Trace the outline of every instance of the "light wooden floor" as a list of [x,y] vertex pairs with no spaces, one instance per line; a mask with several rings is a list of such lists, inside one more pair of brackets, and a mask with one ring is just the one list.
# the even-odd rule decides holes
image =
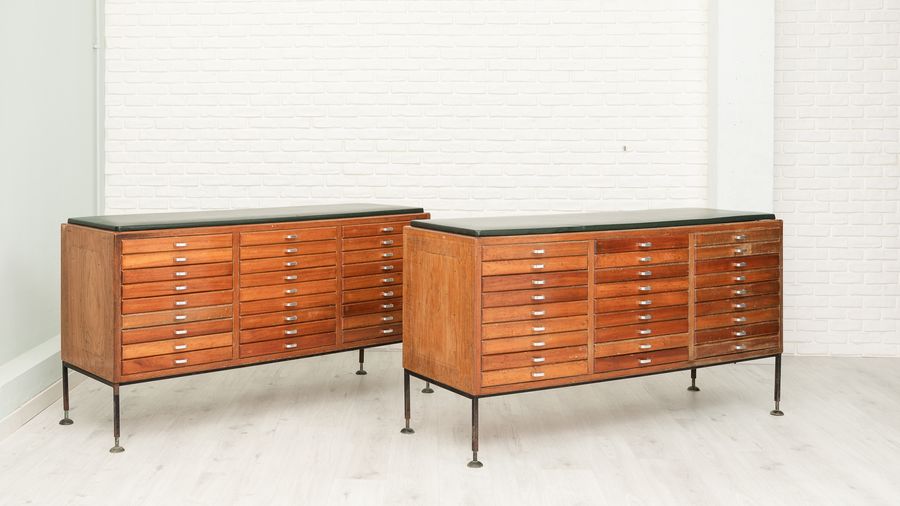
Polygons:
[[469,469],[469,400],[438,388],[433,395],[420,394],[421,382],[413,380],[413,436],[402,435],[402,373],[398,351],[369,352],[366,377],[354,375],[356,353],[344,354],[123,387],[123,454],[111,455],[111,389],[89,379],[73,390],[72,427],[59,426],[60,403],[45,411],[0,444],[0,504],[218,504],[499,505],[703,504],[726,505],[763,504],[858,505],[897,504],[900,499],[900,359],[784,358],[783,408],[786,417],[770,417],[773,365],[731,365],[699,371],[700,393],[687,392],[687,372],[481,400],[481,470]]

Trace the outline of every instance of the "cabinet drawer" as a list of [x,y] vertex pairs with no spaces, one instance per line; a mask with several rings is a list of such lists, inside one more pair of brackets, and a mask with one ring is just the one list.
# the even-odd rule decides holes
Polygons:
[[240,344],[240,357],[249,357],[282,353],[289,355],[294,352],[322,347],[331,346],[336,345],[336,333],[327,333],[310,335],[294,338],[280,339],[244,344]]
[[483,323],[491,323],[511,321],[532,320],[546,318],[555,318],[569,316],[586,315],[588,308],[588,300],[544,304],[542,305],[530,305],[510,306],[482,309],[482,319]]
[[322,333],[332,333],[336,332],[336,320],[332,319],[293,324],[244,330],[240,330],[240,343],[248,343],[278,339],[283,339]]
[[725,258],[710,260],[696,261],[696,274],[705,274],[719,272],[731,272],[743,274],[743,271],[748,271],[756,269],[764,269],[776,267],[780,265],[779,255],[775,254],[771,255],[762,255],[746,257],[736,259],[730,258]]
[[664,336],[594,344],[595,357],[608,357],[622,355],[641,353],[665,349],[685,347],[689,346],[689,338],[688,334],[674,334]]
[[482,372],[482,386],[486,387],[509,384],[533,382],[551,379],[567,377],[587,374],[587,360],[579,361],[519,368]]
[[337,243],[334,239],[329,241],[320,241],[289,244],[279,244],[241,247],[241,260],[249,260],[266,258],[291,257],[329,253],[337,251]]
[[211,249],[171,252],[144,253],[123,255],[122,260],[122,269],[128,269],[191,265],[224,262],[232,262],[232,248],[223,248],[221,249]]
[[751,297],[745,297],[700,303],[696,304],[695,309],[695,315],[700,316],[729,312],[760,309],[779,306],[781,299],[780,294]]
[[122,348],[122,359],[130,359],[176,353],[180,353],[212,348],[231,346],[233,338],[232,333],[224,333],[185,338],[146,342],[144,343],[124,345]]
[[673,263],[680,263],[688,261],[688,249],[674,249],[672,250],[662,250],[642,252],[631,252],[604,254],[596,255],[595,266],[599,269],[612,268],[617,267],[642,266]]
[[642,353],[604,357],[595,359],[594,368],[595,373],[601,373],[621,370],[636,369],[664,364],[673,364],[687,361],[689,357],[688,348],[684,347],[664,350]]
[[367,314],[343,318],[343,329],[351,329],[398,323],[402,321],[402,311],[394,311],[391,312]]
[[122,271],[122,282],[126,284],[162,281],[180,280],[224,276],[231,276],[233,267],[231,262],[224,263],[200,264],[191,266],[171,267],[163,267],[139,269],[130,269]]
[[482,335],[483,339],[491,339],[503,337],[524,336],[543,335],[547,334],[587,329],[587,315],[580,316],[538,320],[519,322],[484,324],[482,328]]
[[336,227],[324,227],[322,228],[313,228],[251,232],[245,232],[240,234],[240,245],[245,246],[276,244],[286,244],[299,243],[314,241],[332,240],[337,238],[337,231]]
[[632,339],[662,335],[676,334],[688,332],[688,319],[657,322],[604,328],[597,328],[595,331],[595,343]]
[[485,308],[507,306],[520,306],[526,304],[533,304],[550,303],[587,300],[588,296],[588,289],[586,285],[581,287],[570,287],[542,289],[487,293],[482,295],[482,307]]
[[390,235],[352,238],[348,239],[343,239],[342,244],[343,252],[351,251],[397,247],[403,246],[403,238],[402,234],[394,234]]
[[383,287],[346,291],[342,292],[342,302],[346,304],[375,300],[389,299],[395,297],[402,297],[402,286],[397,286]]
[[595,289],[595,296],[599,298],[640,295],[646,294],[687,290],[688,286],[688,282],[687,278],[666,278],[668,279],[633,281],[618,283],[602,283],[597,285]]
[[595,299],[595,312],[600,313],[606,313],[642,309],[649,309],[660,307],[688,304],[688,295],[687,291],[681,291],[679,292],[670,292],[658,294],[652,294],[637,296],[610,298]]
[[399,342],[402,332],[402,323],[397,323],[389,325],[385,325],[347,330],[343,332],[343,342],[354,342],[366,340],[390,337],[395,337]]
[[123,329],[128,329],[164,325],[169,324],[188,323],[215,319],[230,318],[233,316],[232,305],[222,305],[220,306],[204,307],[200,308],[132,314],[122,316],[122,323]]
[[482,292],[490,292],[542,288],[552,288],[583,285],[588,285],[588,271],[564,271],[552,273],[533,273],[527,274],[485,277],[482,281]]
[[342,266],[342,274],[344,278],[381,274],[393,274],[403,272],[403,264],[402,260],[391,260],[389,261],[371,262],[346,265]]
[[243,288],[240,291],[240,298],[241,302],[247,302],[257,300],[270,299],[295,296],[303,296],[321,293],[336,292],[337,288],[337,283],[336,279],[323,280],[303,282],[288,284]]
[[127,360],[122,361],[122,373],[125,375],[169,369],[174,369],[230,360],[233,354],[233,348],[230,346],[183,353],[163,355]]
[[343,290],[350,290],[383,286],[402,285],[402,273],[389,273],[385,274],[380,274],[372,276],[361,276],[343,279]]
[[680,305],[650,309],[600,314],[595,315],[595,327],[600,328],[624,325],[634,325],[645,323],[683,319],[688,318],[688,309],[687,305]]
[[509,260],[482,262],[482,276],[490,276],[529,273],[539,273],[560,271],[583,270],[587,269],[587,256],[573,256],[569,257],[561,257],[538,259]]
[[387,311],[398,310],[402,310],[402,299],[397,298],[381,301],[375,301],[342,305],[342,314],[346,317]]
[[580,256],[588,254],[589,242],[557,242],[486,246],[482,246],[482,260],[487,261],[521,259],[537,259],[553,257]]
[[324,267],[296,270],[280,271],[252,274],[245,274],[240,277],[240,283],[241,287],[251,287],[272,285],[296,282],[302,282],[331,279],[335,279],[337,274],[337,269],[334,265],[328,267]]
[[613,253],[633,251],[647,251],[667,249],[686,248],[688,245],[688,234],[684,233],[668,233],[668,234],[656,232],[645,235],[634,236],[626,238],[619,237],[603,238],[597,240],[597,253]]
[[173,296],[154,297],[146,298],[122,300],[122,310],[123,314],[141,313],[148,312],[181,309],[228,304],[233,303],[233,293],[231,289],[227,291],[213,292],[206,292]]
[[737,244],[749,242],[774,241],[781,239],[781,229],[777,227],[745,229],[720,232],[700,233],[696,235],[696,242],[698,246],[733,243]]
[[719,314],[697,317],[695,319],[695,330],[701,330],[738,325],[757,323],[767,321],[779,321],[782,308],[776,307],[772,308],[752,311],[738,312]]
[[240,308],[241,315],[248,315],[262,313],[274,312],[332,305],[337,305],[337,294],[332,292],[303,296],[298,296],[286,297],[275,299],[265,299],[241,303]]
[[142,297],[154,297],[168,295],[187,294],[191,293],[215,291],[228,290],[232,289],[233,283],[232,277],[229,276],[183,280],[165,281],[122,285],[122,295],[123,299],[130,299]]
[[141,239],[122,239],[122,253],[127,254],[205,249],[232,248],[232,234],[220,234],[218,235],[203,235],[168,237]]
[[487,340],[482,342],[482,355],[489,355],[551,349],[574,346],[587,346],[587,331],[574,331],[536,336],[526,336]]
[[777,294],[780,289],[780,281],[772,281],[770,282],[725,286],[701,289],[696,290],[696,302],[705,302],[724,299],[759,296],[760,295]]
[[336,309],[334,305],[314,308],[291,311],[283,311],[271,313],[267,313],[251,316],[245,316],[240,318],[240,329],[250,329],[306,322],[336,318]]
[[750,255],[781,253],[781,242],[766,242],[764,243],[751,243],[732,245],[713,246],[697,248],[696,254],[696,258],[700,260],[705,259],[735,257],[742,257]]
[[231,332],[233,323],[232,319],[221,319],[219,320],[212,320],[189,323],[181,323],[170,325],[124,330],[122,332],[122,344],[130,344],[171,339],[191,337],[203,335]]
[[244,260],[240,262],[240,270],[242,274],[247,274],[298,269],[307,269],[316,267],[337,266],[337,253],[324,253],[326,254],[306,255],[296,256],[288,258],[274,258],[251,260]]
[[571,347],[492,355],[482,356],[482,371],[486,371],[544,365],[582,360],[587,359],[587,346],[575,346]]
[[349,264],[375,262],[393,260],[398,260],[403,258],[403,247],[396,247],[394,248],[388,248],[364,250],[343,252],[343,264]]
[[403,227],[409,225],[410,221],[405,219],[405,221],[360,225],[343,226],[342,231],[342,236],[346,238],[353,237],[376,236],[395,234],[402,234]]
[[695,288],[702,288],[735,284],[753,283],[780,279],[780,271],[777,269],[767,269],[765,270],[758,270],[735,273],[728,272],[700,275],[695,277]]
[[676,277],[686,277],[689,271],[689,267],[687,263],[657,265],[650,267],[646,266],[642,267],[626,267],[603,269],[599,269],[595,271],[595,283],[610,283],[630,281],[642,281]]
[[709,344],[719,341],[752,338],[760,336],[778,334],[779,330],[779,323],[774,321],[748,325],[742,325],[727,327],[723,327],[707,330],[699,331],[695,333],[695,342],[698,344]]
[[722,355],[737,354],[769,349],[773,349],[773,355],[779,346],[778,337],[773,335],[763,337],[720,342],[713,344],[709,344],[695,347],[695,354],[698,359]]

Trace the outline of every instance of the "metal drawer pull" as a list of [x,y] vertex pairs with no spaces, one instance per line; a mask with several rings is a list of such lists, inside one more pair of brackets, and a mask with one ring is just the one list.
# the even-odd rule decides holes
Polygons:
[[747,236],[743,234],[739,234],[734,236],[734,240],[738,241],[742,241],[747,239]]
[[544,316],[546,313],[546,311],[542,310],[538,310],[536,311],[532,311],[531,314],[533,316]]
[[188,246],[188,243],[184,242],[176,242],[175,244],[174,242],[174,247],[179,248],[183,248]]
[[736,262],[732,265],[737,268],[742,268],[747,266],[747,263],[745,262]]
[[177,306],[185,306],[189,303],[186,301],[175,301],[174,305]]
[[545,373],[541,372],[532,372],[532,377],[537,378],[544,377],[545,375]]
[[639,302],[638,300],[638,305],[643,306],[647,306],[652,305],[652,300],[640,300]]
[[533,363],[541,363],[545,361],[545,358],[543,357],[533,357],[532,360]]
[[294,234],[290,234],[285,236],[285,240],[294,240],[298,239],[298,236]]
[[545,342],[541,341],[536,341],[538,342],[533,342],[532,345],[534,347],[543,347],[547,344]]
[[382,254],[382,258],[392,258],[394,255],[394,253],[392,252],[386,252]]
[[290,344],[285,344],[284,347],[286,349],[292,349],[297,348],[298,345],[295,343],[288,343]]
[[284,250],[285,254],[291,254],[296,253],[299,251],[298,248],[288,248]]
[[747,331],[745,330],[740,330],[738,331],[734,331],[733,334],[734,336],[739,337],[743,337],[747,335]]
[[652,344],[641,344],[639,347],[639,349],[650,349],[652,348]]
[[543,264],[533,264],[532,267],[534,269],[544,269],[545,267],[545,265]]
[[734,253],[740,255],[745,253],[747,251],[743,248],[736,248],[732,251],[734,251]]
[[295,302],[288,302],[284,304],[284,307],[297,307],[299,303]]
[[638,330],[638,334],[643,335],[649,335],[652,333],[652,329],[640,329],[642,330]]
[[545,327],[543,326],[532,327],[533,332],[543,332],[545,331]]
[[639,271],[638,274],[639,276],[644,277],[648,277],[652,275],[652,271]]
[[298,330],[296,329],[289,329],[291,330],[286,330],[284,331],[284,335],[296,335],[298,334]]
[[643,248],[648,248],[652,247],[652,242],[640,242],[639,244],[638,242],[638,247]]
[[747,349],[746,348],[746,346],[744,345],[735,345],[735,350],[739,351]]
[[174,350],[184,350],[188,348],[188,345],[184,344],[179,344],[181,345],[176,345],[174,346]]
[[390,271],[394,270],[394,266],[392,265],[384,265],[386,266],[382,266],[381,269],[383,271]]
[[174,333],[174,335],[178,335],[179,336],[188,334],[188,330],[175,330]]
[[650,314],[647,314],[643,315],[639,315],[638,318],[641,321],[647,321],[652,320],[652,315]]
[[743,316],[739,317],[732,318],[735,323],[743,323],[747,321],[747,318]]
[[650,364],[652,361],[652,359],[648,359],[639,359],[639,364],[643,365]]
[[734,277],[734,281],[738,282],[742,282],[746,281],[746,277],[742,275],[740,276],[738,276]]
[[284,277],[285,282],[286,281],[294,281],[298,279],[298,276],[296,275],[288,275]]
[[181,365],[186,364],[188,363],[188,359],[178,359],[174,360],[174,362],[175,365]]
[[388,334],[392,334],[394,331],[393,327],[388,329],[383,329],[381,332],[381,333],[386,335]]
[[394,227],[383,227],[381,230],[382,233],[389,233],[394,231]]
[[284,265],[286,267],[294,267],[298,265],[298,262],[294,261],[288,261],[290,262],[285,262]]
[[187,320],[187,315],[177,315],[173,318],[177,321]]
[[290,322],[298,320],[298,316],[294,315],[290,316],[285,316],[283,321]]
[[382,304],[381,307],[383,309],[392,309],[394,308],[394,304],[390,303],[388,304]]
[[188,272],[184,271],[178,271],[174,273],[175,277],[184,277],[188,275]]
[[288,295],[296,294],[298,293],[298,289],[292,288],[294,289],[288,289],[284,290],[284,293]]
[[188,260],[187,257],[175,257],[174,260],[177,263],[182,263],[187,261]]
[[652,291],[652,286],[648,285],[644,286],[640,286],[639,289],[640,292],[647,292]]
[[392,240],[382,240],[381,243],[382,246],[389,246],[394,244],[394,241]]
[[394,320],[394,316],[389,316],[391,315],[382,317],[382,321],[385,322],[389,322]]
[[734,309],[745,309],[747,308],[747,304],[745,303],[737,303],[733,304],[733,306]]
[[531,252],[536,255],[541,255],[545,254],[545,250],[543,249],[536,249]]
[[385,291],[387,292],[383,292],[380,294],[384,297],[390,297],[394,296],[394,292],[392,291]]
[[739,290],[734,290],[733,293],[736,296],[742,296],[747,294],[749,292],[745,289],[737,289]]
[[540,301],[545,300],[545,296],[543,295],[535,295],[530,298],[535,301]]
[[391,277],[387,278],[383,278],[382,281],[384,283],[393,283],[395,280],[395,278]]
[[175,291],[183,291],[188,289],[187,285],[179,285],[174,287]]
[[544,280],[532,280],[532,285],[539,286],[545,285],[546,281]]
[[650,256],[646,257],[641,257],[639,258],[639,262],[645,263],[650,262],[652,261],[652,257],[648,257]]

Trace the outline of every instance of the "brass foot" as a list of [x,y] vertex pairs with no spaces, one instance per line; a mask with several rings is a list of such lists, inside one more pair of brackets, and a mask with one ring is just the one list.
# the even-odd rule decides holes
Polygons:
[[119,438],[115,438],[115,445],[111,448],[110,448],[109,452],[115,454],[124,452],[125,450],[119,443]]
[[68,410],[64,410],[64,418],[59,421],[59,425],[68,426],[68,425],[72,425],[74,422],[69,418],[69,414]]

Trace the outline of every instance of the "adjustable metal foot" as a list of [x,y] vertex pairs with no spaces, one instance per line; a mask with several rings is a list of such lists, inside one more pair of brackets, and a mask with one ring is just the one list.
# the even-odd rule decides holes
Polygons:
[[59,425],[67,426],[68,425],[72,425],[74,422],[69,418],[69,414],[68,410],[64,410],[64,418],[59,421]]
[[434,391],[431,387],[430,382],[426,382],[426,386],[421,391],[422,393],[429,394],[434,393]]
[[124,448],[119,444],[120,434],[120,411],[119,388],[119,384],[113,384],[113,390],[114,430],[114,437],[115,445],[108,451],[111,453],[120,453],[124,452]]
[[410,408],[410,374],[404,369],[404,405],[405,427],[401,431],[402,434],[413,434],[414,430],[410,428],[411,409]]
[[477,452],[473,452],[473,458],[467,465],[467,467],[472,468],[481,468],[483,467],[483,463],[477,460]]
[[479,443],[478,428],[478,398],[474,397],[472,400],[472,441],[471,439],[472,446],[473,458],[466,466],[470,468],[479,468],[483,467],[483,463],[478,460],[477,456]]
[[696,386],[696,379],[697,375],[696,372],[696,368],[692,368],[691,371],[691,386],[688,387],[687,390],[693,392],[697,392],[701,390]]
[[368,372],[364,370],[364,349],[359,349],[359,368],[356,372],[356,375],[366,375],[367,373]]
[[68,367],[63,363],[62,370],[62,385],[64,417],[59,422],[59,424],[65,426],[74,424],[73,422],[69,417],[69,392],[68,371]]
[[119,437],[115,438],[115,442],[114,447],[110,448],[109,452],[115,454],[124,452],[125,450],[119,443]]
[[784,416],[784,413],[779,409],[780,405],[779,407],[780,402],[776,402],[775,405],[775,409],[771,411],[770,410],[770,415],[775,416]]
[[780,409],[781,385],[781,365],[782,357],[780,354],[775,357],[775,378],[774,393],[775,409],[769,412],[771,416],[784,416],[784,413]]

